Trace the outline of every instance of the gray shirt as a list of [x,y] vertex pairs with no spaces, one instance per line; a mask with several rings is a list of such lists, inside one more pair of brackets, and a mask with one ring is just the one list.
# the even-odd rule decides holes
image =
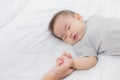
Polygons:
[[105,17],[99,16],[93,16],[87,21],[86,22],[86,30],[84,36],[81,41],[80,41],[73,45],[73,47],[74,51],[78,54],[76,55],[83,56],[97,56],[98,54],[109,55],[119,55],[120,57],[120,20],[118,19]]

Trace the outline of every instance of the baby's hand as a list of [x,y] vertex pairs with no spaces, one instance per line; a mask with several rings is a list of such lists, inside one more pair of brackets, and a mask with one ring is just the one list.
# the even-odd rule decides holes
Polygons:
[[58,57],[56,60],[56,65],[58,66],[63,65],[61,64],[68,62],[69,60],[70,62],[72,58],[71,54],[67,54],[65,51],[62,55],[63,56]]

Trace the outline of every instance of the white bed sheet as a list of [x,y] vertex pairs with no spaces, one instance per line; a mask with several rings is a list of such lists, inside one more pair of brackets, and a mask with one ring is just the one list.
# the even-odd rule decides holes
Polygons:
[[22,10],[23,10],[26,5],[27,7],[27,5],[29,2],[29,0],[0,0],[0,29],[6,25],[16,17],[21,11]]
[[[41,76],[53,66],[55,62],[55,58],[60,55],[64,50],[68,51],[72,53],[74,57],[76,56],[74,52],[70,46],[64,43],[53,37],[47,29],[47,28],[49,21],[54,13],[60,10],[64,9],[68,9],[80,12],[81,14],[84,18],[84,20],[87,20],[91,15],[96,14],[113,17],[120,18],[120,14],[119,5],[120,1],[118,0],[89,0],[91,1],[85,0],[80,0],[75,2],[74,0],[50,0],[52,1],[46,0],[30,0],[29,2],[28,0],[28,5],[22,9],[20,13],[8,24],[2,28],[1,27],[0,36],[0,80],[39,80]],[[119,76],[120,72],[120,59],[119,57],[115,57],[100,55],[98,64],[93,68],[89,70],[81,71],[76,71],[71,75],[65,79],[63,80],[114,80],[119,80],[120,78]]]

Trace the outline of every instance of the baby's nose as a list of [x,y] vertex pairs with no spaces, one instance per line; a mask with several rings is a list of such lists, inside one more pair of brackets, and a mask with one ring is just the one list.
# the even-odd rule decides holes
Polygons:
[[67,34],[70,39],[72,36],[72,32],[69,31],[68,34]]
[[72,32],[70,32],[70,39],[72,36]]
[[65,31],[65,33],[67,36],[67,37],[71,38],[72,36],[72,31],[68,30],[69,31]]

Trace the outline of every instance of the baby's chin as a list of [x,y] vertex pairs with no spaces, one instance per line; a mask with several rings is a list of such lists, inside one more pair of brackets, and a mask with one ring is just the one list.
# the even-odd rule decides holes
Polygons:
[[67,42],[68,44],[73,45],[80,41],[80,38],[77,38],[79,39],[69,42]]
[[71,45],[73,45],[77,43],[78,42],[80,41],[78,40],[71,43]]

